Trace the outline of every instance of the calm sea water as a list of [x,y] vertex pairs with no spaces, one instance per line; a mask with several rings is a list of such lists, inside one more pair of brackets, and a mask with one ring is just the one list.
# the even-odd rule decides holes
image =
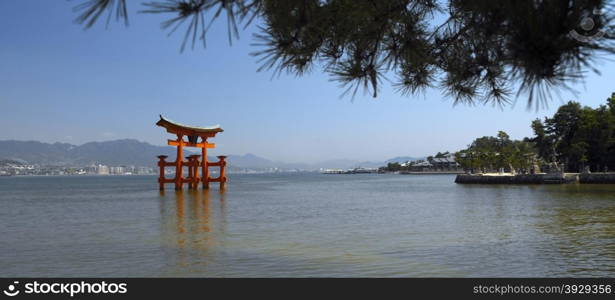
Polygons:
[[0,177],[0,275],[6,277],[29,276],[198,276],[202,277],[405,276],[467,277],[486,276],[615,276],[615,185],[455,185],[454,176],[281,174],[271,175],[232,175],[227,190],[222,193],[215,187],[210,190],[159,193],[155,177],[139,176],[111,177]]

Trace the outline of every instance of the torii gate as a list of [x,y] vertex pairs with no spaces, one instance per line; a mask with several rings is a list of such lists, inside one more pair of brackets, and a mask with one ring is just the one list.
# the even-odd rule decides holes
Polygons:
[[[160,169],[160,173],[158,181],[160,190],[164,190],[164,183],[174,183],[176,191],[183,189],[183,183],[188,183],[189,189],[197,189],[200,181],[203,185],[203,188],[208,189],[210,182],[219,182],[221,190],[225,187],[226,178],[225,174],[226,156],[218,156],[219,162],[207,162],[207,148],[215,148],[215,144],[206,142],[208,138],[213,138],[218,133],[224,131],[219,125],[210,127],[201,127],[189,126],[173,122],[160,115],[160,119],[155,125],[164,127],[168,133],[175,134],[177,138],[176,140],[168,139],[168,145],[177,146],[177,159],[173,162],[165,162],[167,156],[163,155],[158,156],[159,160],[158,165]],[[202,155],[192,155],[187,157],[188,161],[184,161],[183,154],[183,147],[196,147],[202,149]],[[165,179],[165,166],[175,166],[175,178]],[[215,178],[209,177],[209,167],[216,166],[220,167],[219,177]],[[183,167],[188,166],[188,177],[183,178]],[[200,165],[202,175],[200,178],[198,171]],[[202,142],[197,142],[200,136]],[[186,135],[187,141],[182,138]]]

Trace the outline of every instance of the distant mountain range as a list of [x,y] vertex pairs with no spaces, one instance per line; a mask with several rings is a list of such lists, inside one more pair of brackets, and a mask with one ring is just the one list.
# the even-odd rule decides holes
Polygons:
[[[113,166],[125,165],[144,166],[156,166],[157,155],[168,155],[172,160],[175,155],[175,148],[168,146],[158,146],[132,139],[123,139],[103,142],[91,142],[80,145],[74,145],[66,143],[46,143],[35,141],[22,141],[10,140],[0,141],[0,159],[13,160],[31,164],[66,166],[84,166],[94,164],[101,164]],[[230,167],[235,168],[264,169],[275,168],[312,170],[322,168],[343,168],[366,167],[366,168],[383,166],[390,162],[403,162],[410,160],[422,159],[418,157],[397,157],[381,162],[363,162],[345,159],[324,161],[317,163],[286,163],[274,161],[251,154],[243,155],[229,155],[227,159]],[[218,160],[210,157],[209,160]]]
[[0,141],[0,159],[7,159],[20,160],[31,164],[52,165],[88,165],[94,163],[98,163],[108,165],[124,165],[147,166],[155,165],[157,155],[170,155],[174,152],[172,147],[157,146],[131,139],[101,142],[90,142],[78,146],[66,143],[46,143],[35,141],[18,141],[12,140]]

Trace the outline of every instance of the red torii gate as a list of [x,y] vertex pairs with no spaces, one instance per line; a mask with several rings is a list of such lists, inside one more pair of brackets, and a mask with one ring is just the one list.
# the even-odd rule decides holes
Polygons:
[[[183,189],[183,183],[188,183],[189,189],[197,189],[200,181],[203,185],[203,188],[208,189],[210,182],[219,182],[221,190],[225,186],[226,178],[225,174],[226,156],[217,156],[220,161],[214,162],[207,162],[207,148],[215,148],[215,144],[206,142],[208,138],[213,138],[218,133],[224,131],[220,126],[202,127],[189,126],[173,122],[160,115],[160,119],[155,125],[164,127],[168,133],[176,134],[177,140],[168,140],[168,145],[177,146],[177,159],[173,162],[166,162],[167,155],[160,155],[158,163],[160,173],[158,181],[160,190],[164,190],[164,183],[174,183],[176,191]],[[196,147],[202,149],[202,155],[191,155],[187,157],[187,161],[184,161],[183,154],[183,147]],[[165,179],[165,166],[175,166],[175,178]],[[209,167],[216,167],[220,167],[219,177],[215,178],[209,177]],[[183,178],[183,167],[188,166],[188,177]],[[201,177],[199,177],[199,165],[201,168]],[[183,140],[185,135],[188,140]],[[199,136],[201,139],[200,143],[198,140]]]

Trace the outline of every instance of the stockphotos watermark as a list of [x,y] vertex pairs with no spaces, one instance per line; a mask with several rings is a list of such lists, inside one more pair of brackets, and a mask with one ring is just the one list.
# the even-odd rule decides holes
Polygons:
[[105,281],[97,282],[84,282],[86,281],[65,283],[59,282],[43,282],[34,280],[33,281],[24,282],[21,286],[19,281],[14,281],[3,291],[6,296],[12,297],[21,294],[61,294],[68,295],[71,297],[82,294],[124,294],[128,292],[127,283],[109,283]]
[[593,31],[596,31],[589,35],[579,33],[576,29],[570,30],[569,34],[572,38],[578,41],[587,43],[601,38],[606,34],[603,30],[595,30],[596,23],[593,17],[594,16],[598,17],[603,14],[602,10],[597,9],[593,11],[593,16],[591,17],[587,17],[583,18],[579,24],[580,28],[588,34]]

